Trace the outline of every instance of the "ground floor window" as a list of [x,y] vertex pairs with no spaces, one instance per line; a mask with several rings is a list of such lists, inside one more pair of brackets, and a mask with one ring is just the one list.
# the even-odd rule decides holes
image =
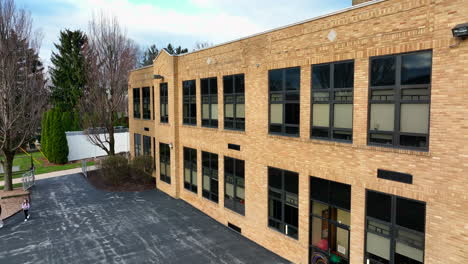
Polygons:
[[168,144],[160,143],[159,148],[160,146],[160,180],[170,184],[171,183],[171,179],[170,156],[170,148]]
[[147,136],[143,136],[143,151],[144,155],[149,156],[151,156],[151,137]]
[[425,232],[425,203],[383,193],[368,190],[366,196],[366,242],[365,253],[366,261],[371,264],[424,264]]
[[225,181],[225,198],[224,203],[225,207],[234,211],[242,215],[245,215],[245,188],[244,161],[233,158],[228,157],[224,157]]
[[218,197],[219,199],[218,192],[218,156],[219,155],[207,152],[202,152],[202,171],[203,177],[202,181],[203,189],[202,196],[214,202],[218,203]]
[[134,148],[135,156],[140,156],[141,154],[141,135],[135,133],[134,136]]
[[268,223],[269,227],[273,228],[293,238],[297,239],[298,237],[298,173],[270,167],[268,169],[268,195],[269,199],[268,208]]
[[188,148],[184,147],[184,188],[191,191],[195,193],[197,193],[197,151],[196,149]]
[[344,184],[313,177],[311,177],[311,199],[310,230],[311,264],[318,264],[331,263],[344,264],[349,263],[350,235],[350,212],[351,186]]

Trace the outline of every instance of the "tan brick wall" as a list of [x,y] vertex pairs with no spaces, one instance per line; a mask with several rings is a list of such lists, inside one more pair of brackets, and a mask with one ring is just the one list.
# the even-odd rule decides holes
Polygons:
[[[308,263],[309,223],[309,175],[352,185],[351,206],[351,263],[363,263],[364,243],[365,189],[370,189],[427,202],[425,263],[465,263],[468,258],[468,196],[466,191],[468,184],[468,41],[463,41],[458,47],[448,48],[455,43],[450,31],[454,25],[468,21],[468,7],[465,0],[390,0],[353,10],[182,56],[172,57],[163,52],[155,61],[152,73],[163,75],[169,84],[169,125],[159,124],[159,108],[156,107],[156,121],[129,120],[131,133],[144,133],[143,126],[152,126],[149,135],[156,137],[157,142],[172,143],[175,147],[171,150],[172,182],[170,186],[158,180],[157,187],[171,195],[183,199],[225,225],[230,222],[242,228],[242,234],[263,246],[296,263]],[[367,146],[369,57],[428,49],[433,49],[429,152]],[[353,125],[353,144],[322,141],[310,139],[310,77],[312,64],[345,60],[355,59],[355,73]],[[301,110],[300,138],[268,135],[268,70],[294,66],[301,66]],[[245,160],[246,184],[246,212],[244,217],[223,208],[224,187],[219,189],[220,199],[218,205],[201,197],[201,150],[219,154],[219,186],[224,186],[223,155]],[[291,239],[267,227],[267,165],[300,173],[299,194],[299,240]],[[246,132],[232,132],[223,130],[223,97],[222,76],[244,72],[246,87]],[[200,78],[218,76],[219,129],[201,128],[200,89]],[[197,127],[182,126],[182,80],[197,79]],[[198,195],[183,189],[183,146],[198,149]],[[410,185],[379,179],[375,175],[378,168],[412,173],[414,183]],[[148,69],[131,72],[130,89],[150,83],[155,87],[156,105],[159,106],[159,80],[145,79],[144,75]],[[227,143],[241,144],[241,152],[227,149]],[[331,30],[337,31],[337,39],[332,42],[326,38]],[[130,105],[130,118],[134,114]]]
[[373,0],[352,0],[352,4],[353,6],[356,5],[366,2],[369,2]]

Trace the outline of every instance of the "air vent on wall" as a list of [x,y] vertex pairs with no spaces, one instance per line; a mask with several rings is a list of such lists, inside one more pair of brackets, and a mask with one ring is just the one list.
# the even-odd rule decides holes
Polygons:
[[412,184],[413,180],[413,178],[411,174],[403,173],[399,172],[391,171],[380,169],[378,169],[377,173],[377,177],[383,179],[400,182],[410,184]]
[[241,228],[233,224],[228,222],[228,227],[235,231],[239,233],[241,233]]
[[235,150],[240,151],[240,147],[241,149],[240,145],[232,144],[228,144],[228,149],[231,149]]
[[149,131],[150,129],[147,127],[144,128],[145,131]]

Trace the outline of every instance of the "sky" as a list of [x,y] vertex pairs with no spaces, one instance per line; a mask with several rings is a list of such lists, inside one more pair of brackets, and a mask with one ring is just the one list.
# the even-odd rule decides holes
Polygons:
[[50,57],[58,38],[60,30],[66,29],[87,31],[89,21],[93,14],[103,12],[107,15],[115,15],[126,32],[128,37],[134,40],[142,50],[155,43],[159,49],[170,43],[192,50],[197,42],[206,42],[217,44],[247,36],[346,8],[351,6],[351,0],[16,0],[17,7],[25,9],[31,13],[33,20],[33,27],[41,32],[43,37],[40,53],[40,57],[46,65],[50,67]]

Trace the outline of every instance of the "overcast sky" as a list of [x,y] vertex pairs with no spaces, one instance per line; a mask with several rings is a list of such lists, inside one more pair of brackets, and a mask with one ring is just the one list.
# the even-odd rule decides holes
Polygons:
[[79,29],[86,31],[88,22],[92,14],[100,11],[117,16],[122,26],[126,29],[128,36],[138,43],[143,49],[154,43],[160,48],[170,43],[176,44],[192,50],[197,41],[216,44],[239,38],[342,9],[351,6],[351,0],[16,0],[17,6],[29,10],[32,15],[34,28],[41,30],[43,35],[42,48],[40,54],[43,61],[48,65],[53,47],[53,43],[57,43],[60,30],[67,28],[72,30]]

